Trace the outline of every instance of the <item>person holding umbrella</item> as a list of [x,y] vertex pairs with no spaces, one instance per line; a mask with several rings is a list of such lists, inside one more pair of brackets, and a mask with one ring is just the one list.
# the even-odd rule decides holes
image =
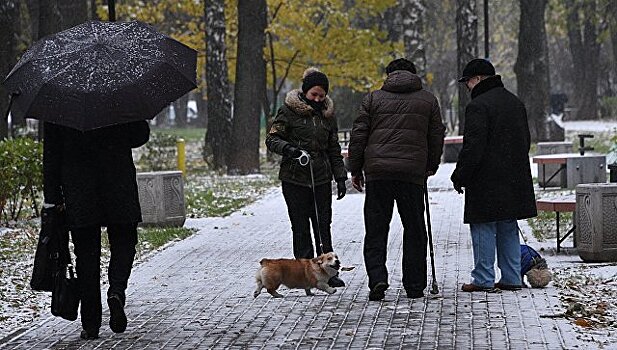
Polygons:
[[149,138],[149,126],[145,120],[130,123],[111,126],[85,132],[50,123],[44,124],[44,156],[43,160],[45,208],[64,206],[74,248],[81,306],[80,311],[83,330],[80,336],[85,339],[97,339],[102,320],[100,281],[101,227],[106,225],[111,254],[108,271],[109,285],[107,300],[110,312],[110,328],[117,333],[123,333],[128,325],[124,309],[126,298],[125,292],[136,252],[137,236],[137,224],[142,220],[136,181],[136,172],[133,162],[131,149],[145,144]]
[[[316,250],[317,255],[333,251],[331,235],[332,197],[331,183],[333,176],[337,183],[338,201],[346,195],[347,172],[344,167],[340,146],[338,142],[338,128],[334,113],[333,101],[327,96],[329,88],[329,81],[327,75],[313,67],[304,71],[301,90],[295,89],[287,93],[284,104],[278,111],[266,139],[267,148],[272,152],[283,155],[279,175],[282,182],[282,189],[291,223],[293,235],[293,251],[295,259],[306,258],[313,258]],[[328,283],[332,287],[341,287],[346,284],[337,276],[333,276]],[[310,230],[310,221],[312,221],[316,245],[314,250]]]
[[62,212],[53,208],[64,207],[75,250],[77,274],[81,304],[82,339],[97,339],[102,321],[102,308],[100,296],[100,269],[101,227],[106,226],[111,250],[107,303],[110,309],[110,326],[113,332],[120,333],[126,331],[127,321],[125,310],[127,282],[131,272],[137,240],[137,225],[142,219],[131,149],[142,145],[149,140],[149,126],[146,122],[171,103],[196,87],[196,51],[139,21],[117,22],[90,21],[39,40],[25,52],[3,83],[11,94],[11,113],[16,117],[34,118],[44,122],[44,209],[52,214]]

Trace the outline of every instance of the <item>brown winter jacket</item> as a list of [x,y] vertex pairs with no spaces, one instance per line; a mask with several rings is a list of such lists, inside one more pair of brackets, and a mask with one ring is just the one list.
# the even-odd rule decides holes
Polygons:
[[349,167],[353,176],[361,175],[363,169],[366,181],[379,180],[395,180],[420,184],[424,184],[426,170],[435,172],[439,166],[445,132],[445,128],[442,122],[440,108],[437,100],[433,94],[423,89],[420,78],[411,72],[401,70],[390,73],[381,89],[370,93],[364,98],[358,118],[354,121],[349,146]]

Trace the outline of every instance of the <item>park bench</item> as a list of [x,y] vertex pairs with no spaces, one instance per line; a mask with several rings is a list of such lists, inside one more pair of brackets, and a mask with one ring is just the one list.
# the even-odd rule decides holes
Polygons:
[[[560,252],[561,244],[566,238],[574,232],[576,228],[576,224],[574,220],[576,208],[576,201],[575,196],[571,195],[562,196],[551,198],[540,199],[536,201],[536,206],[538,211],[546,211],[555,213],[556,223],[557,246],[556,247],[557,252]],[[560,235],[560,213],[565,212],[573,212],[573,222],[572,226],[562,238]],[[576,240],[574,240],[574,246],[576,246]]]
[[[556,187],[567,188],[566,171],[558,171],[562,164],[545,164],[538,167],[538,182],[541,187]],[[559,141],[555,142],[538,142],[535,156],[554,154],[572,153],[573,149],[573,143],[570,141]],[[543,179],[546,179],[546,173],[550,174],[561,173],[558,177],[553,176],[554,180],[544,184]]]
[[[538,164],[538,167],[542,166],[542,172],[543,177],[541,180],[541,188],[546,189],[548,183],[562,171],[566,171],[566,184],[561,186],[573,189],[579,184],[590,183],[602,183],[606,182],[606,155],[590,154],[581,155],[577,153],[565,153],[561,154],[536,155],[532,159],[534,163]],[[559,168],[547,179],[546,165],[558,164]]]

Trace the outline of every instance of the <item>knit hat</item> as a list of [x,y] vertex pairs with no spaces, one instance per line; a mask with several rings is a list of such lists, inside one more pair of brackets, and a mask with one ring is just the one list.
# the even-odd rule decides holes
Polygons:
[[311,88],[315,86],[319,86],[323,88],[327,95],[329,88],[329,81],[326,75],[314,67],[309,67],[311,68],[306,69],[303,75],[302,91],[306,94]]
[[463,76],[457,81],[463,83],[475,76],[490,76],[495,75],[495,69],[493,65],[489,61],[485,59],[478,58],[472,60],[468,62],[463,71]]
[[404,58],[400,58],[392,61],[387,65],[386,70],[386,74],[389,74],[397,70],[405,70],[415,74],[417,73],[415,65],[410,61]]

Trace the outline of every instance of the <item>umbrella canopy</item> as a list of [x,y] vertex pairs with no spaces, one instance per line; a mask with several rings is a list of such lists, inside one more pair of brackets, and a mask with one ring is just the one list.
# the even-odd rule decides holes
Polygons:
[[140,120],[151,119],[167,105],[196,87],[196,51],[141,22],[109,22],[91,21],[39,40],[25,53],[6,78],[4,84],[13,95],[12,113],[17,117],[33,118],[81,130],[89,130],[106,126]]

